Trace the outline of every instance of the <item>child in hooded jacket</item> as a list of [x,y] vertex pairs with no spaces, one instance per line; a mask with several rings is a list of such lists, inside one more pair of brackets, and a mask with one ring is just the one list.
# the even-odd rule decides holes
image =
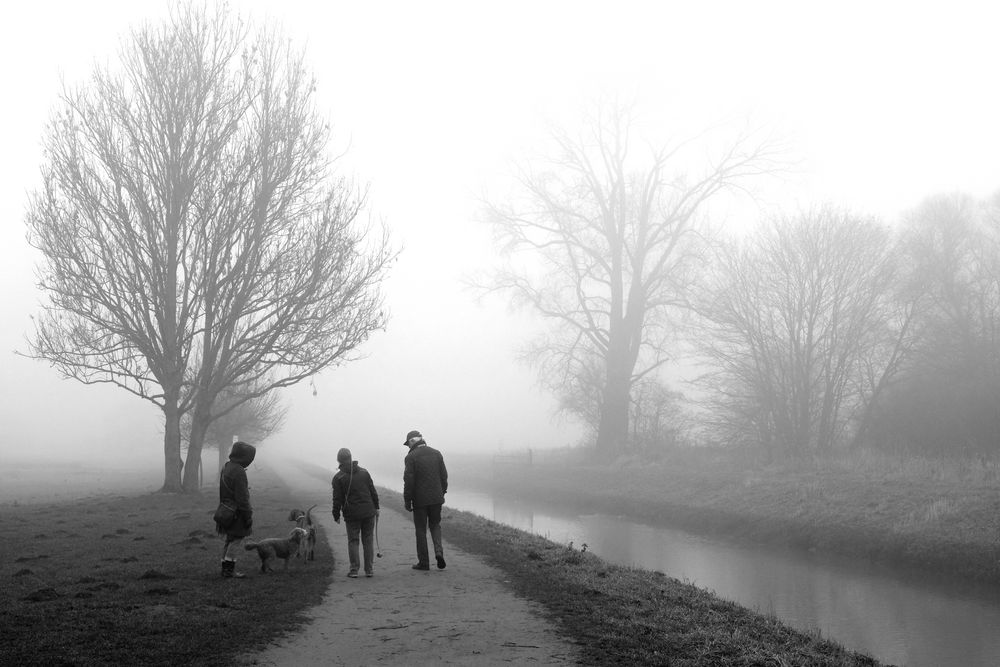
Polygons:
[[217,524],[217,530],[224,538],[221,571],[222,576],[228,578],[242,578],[246,575],[235,570],[238,547],[244,538],[252,534],[253,512],[250,500],[246,469],[254,460],[256,451],[255,447],[244,442],[235,442],[232,447],[229,459],[221,471],[219,492],[220,502],[225,502],[236,509],[235,517],[232,523],[226,526]]

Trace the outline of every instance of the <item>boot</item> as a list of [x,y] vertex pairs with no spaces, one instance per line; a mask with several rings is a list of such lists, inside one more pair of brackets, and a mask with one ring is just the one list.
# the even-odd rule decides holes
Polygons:
[[221,576],[225,578],[245,578],[245,574],[235,570],[235,561],[223,560],[221,563]]

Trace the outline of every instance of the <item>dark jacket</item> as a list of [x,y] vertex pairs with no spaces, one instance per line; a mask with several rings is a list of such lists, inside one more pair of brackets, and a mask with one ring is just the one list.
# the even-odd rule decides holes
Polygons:
[[368,471],[354,462],[342,464],[332,479],[333,517],[338,518],[343,513],[345,521],[360,521],[373,517],[379,508],[379,498],[372,479]]
[[441,453],[425,444],[419,444],[411,448],[404,461],[404,486],[403,490],[404,502],[418,508],[443,503],[448,484],[447,471]]
[[252,534],[252,517],[253,511],[250,502],[246,469],[253,461],[256,453],[255,447],[245,443],[236,443],[220,475],[220,485],[219,492],[220,502],[228,501],[236,506],[236,518],[233,524],[227,528],[219,531],[231,538],[243,537]]

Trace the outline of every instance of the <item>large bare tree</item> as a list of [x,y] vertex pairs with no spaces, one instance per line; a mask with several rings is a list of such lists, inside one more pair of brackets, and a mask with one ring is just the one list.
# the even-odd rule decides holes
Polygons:
[[748,239],[726,245],[720,254],[713,280],[705,285],[707,296],[698,306],[706,324],[700,347],[715,370],[704,377],[715,425],[734,439],[761,445],[770,456],[827,452],[844,437],[849,423],[864,423],[868,407],[886,387],[912,343],[913,302],[900,298],[897,267],[888,230],[874,221],[825,206],[794,217],[770,219]]
[[[314,82],[305,72],[302,56],[272,31],[253,30],[227,10],[180,5],[163,24],[142,26],[123,42],[119,66],[97,67],[89,84],[66,90],[46,133],[42,187],[32,198],[27,218],[29,243],[40,250],[39,283],[49,299],[31,340],[31,355],[53,362],[62,374],[86,383],[110,382],[156,404],[164,413],[165,490],[181,489],[180,418],[193,409],[191,456],[199,457],[205,429],[223,411],[211,409],[216,397],[228,386],[250,387],[242,393],[248,400],[344,360],[369,333],[385,325],[378,287],[389,257],[385,236],[371,240],[357,224],[364,194],[334,175],[328,152],[329,128],[313,109]],[[197,469],[189,464],[183,487],[196,489]]]
[[[246,143],[237,147],[243,159],[226,161],[222,181],[239,184],[239,190],[223,187],[211,189],[212,198],[201,203],[208,209],[205,261],[200,283],[206,317],[196,339],[190,384],[194,395],[189,460],[199,461],[205,433],[213,420],[280,387],[289,386],[350,358],[372,332],[384,327],[386,319],[379,287],[392,256],[385,229],[375,236],[358,219],[366,198],[345,179],[334,177],[326,154],[330,129],[313,108],[314,81],[307,75],[301,58],[275,39],[262,40],[253,54],[259,68],[259,81],[247,115]],[[186,466],[183,483],[188,490],[197,487],[197,469]],[[217,405],[217,396],[238,385],[224,406]]]
[[669,143],[635,155],[634,118],[629,108],[609,104],[600,106],[594,120],[579,139],[559,130],[553,134],[555,153],[548,163],[526,167],[520,175],[518,192],[505,202],[486,205],[501,245],[513,258],[524,251],[529,257],[498,272],[488,287],[509,292],[516,303],[525,304],[553,322],[552,334],[534,346],[534,355],[549,385],[572,388],[577,396],[598,396],[596,436],[597,448],[614,456],[626,446],[631,387],[665,363],[669,356],[664,344],[671,334],[670,311],[686,305],[692,264],[697,258],[691,250],[708,203],[722,191],[747,184],[747,180],[775,170],[777,155],[771,143],[744,136],[732,142],[713,160],[694,169],[682,159],[686,149],[702,145],[694,140]]

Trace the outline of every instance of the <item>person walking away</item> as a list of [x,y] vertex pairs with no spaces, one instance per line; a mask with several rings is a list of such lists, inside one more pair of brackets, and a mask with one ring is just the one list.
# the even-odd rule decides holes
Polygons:
[[428,445],[419,431],[413,430],[408,433],[404,445],[410,448],[404,460],[404,508],[413,514],[418,562],[412,568],[418,570],[430,570],[427,540],[428,528],[431,535],[437,566],[441,570],[447,566],[444,558],[440,523],[442,507],[448,484],[447,471],[441,453]]
[[359,540],[363,549],[364,561],[364,570],[366,577],[373,577],[373,557],[374,551],[373,540],[375,524],[379,511],[379,499],[370,473],[353,460],[350,449],[342,448],[337,453],[338,470],[332,479],[332,510],[334,521],[340,524],[340,517],[343,512],[348,540],[348,551],[350,567],[347,577],[356,578],[360,569]]
[[217,525],[217,532],[225,536],[221,565],[221,576],[228,578],[245,578],[244,574],[235,570],[237,550],[245,537],[252,534],[252,521],[253,511],[250,502],[248,482],[246,469],[254,460],[256,451],[255,447],[239,440],[233,444],[229,457],[220,474],[219,500],[236,507],[235,518],[229,526]]

